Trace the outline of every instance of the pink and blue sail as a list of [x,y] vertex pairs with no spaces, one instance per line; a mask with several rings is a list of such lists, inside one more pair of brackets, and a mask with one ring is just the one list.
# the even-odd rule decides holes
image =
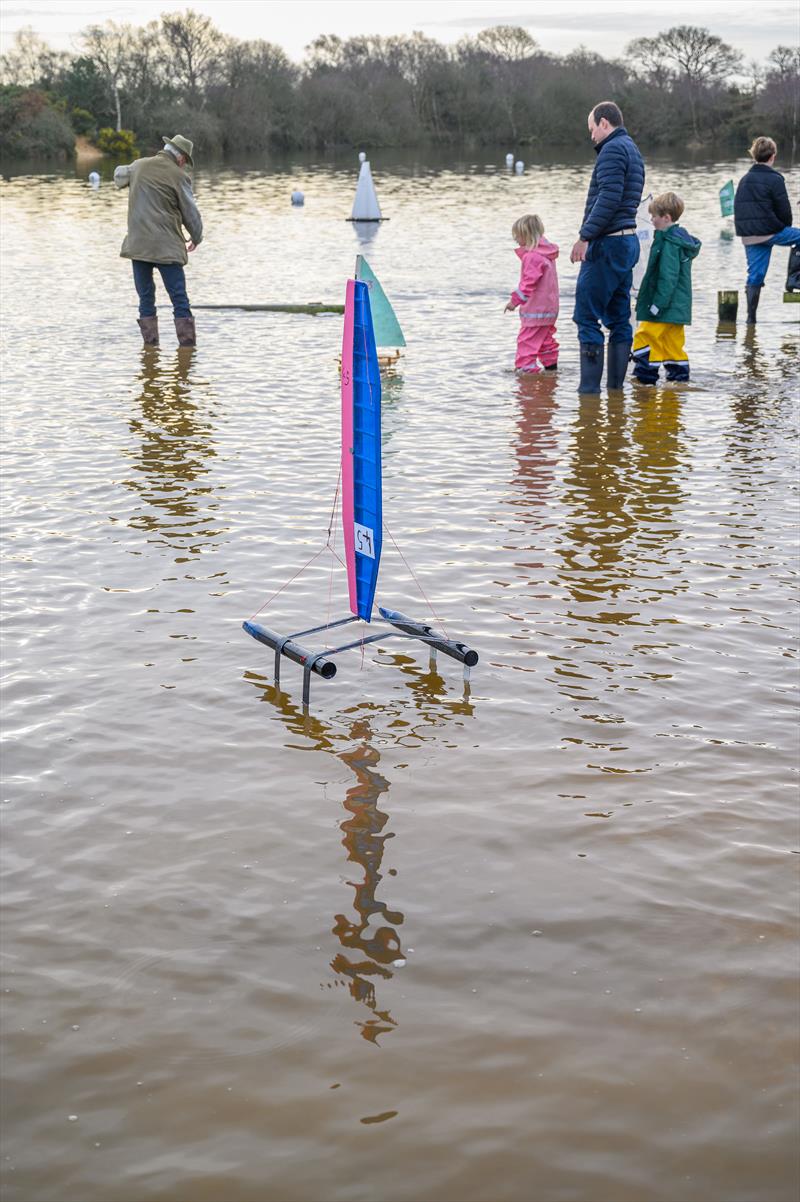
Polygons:
[[439,651],[463,663],[466,676],[479,657],[473,649],[442,634],[429,625],[389,608],[379,608],[379,615],[392,629],[362,634],[358,639],[314,651],[299,640],[359,621],[371,621],[382,548],[381,411],[381,385],[369,284],[358,278],[347,281],[342,352],[341,396],[342,450],[341,455],[341,489],[345,555],[350,603],[349,615],[285,635],[249,619],[242,624],[247,633],[274,652],[274,682],[280,688],[280,669],[282,657],[300,664],[303,670],[302,700],[305,710],[309,706],[311,674],[330,680],[338,671],[332,657],[345,651],[395,637],[417,640],[428,646],[432,655]]
[[381,413],[381,386],[368,286],[362,281],[349,279],[347,283],[342,350],[341,402],[342,424],[342,516],[351,613],[370,622],[379,570],[382,544]]

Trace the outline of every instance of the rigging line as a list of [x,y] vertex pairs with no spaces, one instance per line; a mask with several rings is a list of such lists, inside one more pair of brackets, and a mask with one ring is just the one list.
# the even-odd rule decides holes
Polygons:
[[383,525],[402,561],[404,563],[427,605],[437,622],[441,627],[447,639],[451,638],[444,623],[437,613],[432,603],[427,596],[423,588],[421,583],[403,554],[392,533],[384,520]]
[[326,543],[291,577],[270,596],[262,604],[250,617],[254,617],[264,609],[291,583],[296,579],[328,548]]
[[[331,564],[329,578],[326,619],[326,625],[330,624],[330,617],[332,605],[332,597],[334,566],[334,560],[339,558],[335,550],[336,532],[335,519],[339,496],[339,485],[341,478],[341,462],[340,464],[339,479],[336,490],[328,528],[328,541],[326,545],[331,552]],[[331,542],[331,531],[333,528],[333,542]],[[327,646],[329,650],[330,645],[328,642]]]
[[[342,472],[341,459],[340,460],[339,471],[337,479],[337,483],[327,529],[328,543],[330,542],[331,531],[334,525],[335,515],[339,499]],[[335,542],[335,534],[334,539]]]
[[251,619],[260,613],[290,584],[296,579],[327,549],[331,551],[335,558],[341,563],[343,562],[330,543],[330,537],[333,527],[334,517],[338,501],[341,478],[341,464],[327,531],[327,540],[317,553],[310,558],[305,564],[278,589],[271,595],[250,615]]

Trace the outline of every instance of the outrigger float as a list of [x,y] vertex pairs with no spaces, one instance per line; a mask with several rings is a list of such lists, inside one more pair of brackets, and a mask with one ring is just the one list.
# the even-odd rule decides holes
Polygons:
[[342,520],[350,609],[348,616],[285,635],[276,632],[250,619],[243,622],[244,631],[274,652],[274,681],[279,687],[282,656],[303,667],[302,704],[309,706],[311,674],[330,681],[338,670],[332,658],[339,653],[394,637],[418,641],[429,646],[432,661],[439,652],[463,664],[465,681],[479,657],[475,650],[438,632],[432,626],[389,608],[377,607],[380,616],[389,628],[349,642],[315,651],[298,641],[361,620],[371,623],[383,541],[381,454],[381,383],[370,302],[370,286],[362,279],[347,280],[342,349],[341,395],[342,439],[341,468]]

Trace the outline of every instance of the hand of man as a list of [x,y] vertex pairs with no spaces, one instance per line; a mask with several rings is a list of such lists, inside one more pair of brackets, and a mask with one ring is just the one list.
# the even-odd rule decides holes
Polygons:
[[189,253],[193,252],[196,248],[196,244],[190,239],[186,244],[186,248]]
[[514,306],[509,302],[510,303],[507,303],[504,309],[504,313],[508,312],[512,312],[514,310]]
[[588,241],[579,239],[573,245],[570,256],[570,261],[573,263],[585,261],[589,244]]

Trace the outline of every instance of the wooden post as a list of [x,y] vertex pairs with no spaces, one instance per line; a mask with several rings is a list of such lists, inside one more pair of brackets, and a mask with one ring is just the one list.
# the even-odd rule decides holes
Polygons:
[[738,290],[720,290],[718,293],[718,318],[720,322],[731,322],[735,323],[737,315],[738,305]]

